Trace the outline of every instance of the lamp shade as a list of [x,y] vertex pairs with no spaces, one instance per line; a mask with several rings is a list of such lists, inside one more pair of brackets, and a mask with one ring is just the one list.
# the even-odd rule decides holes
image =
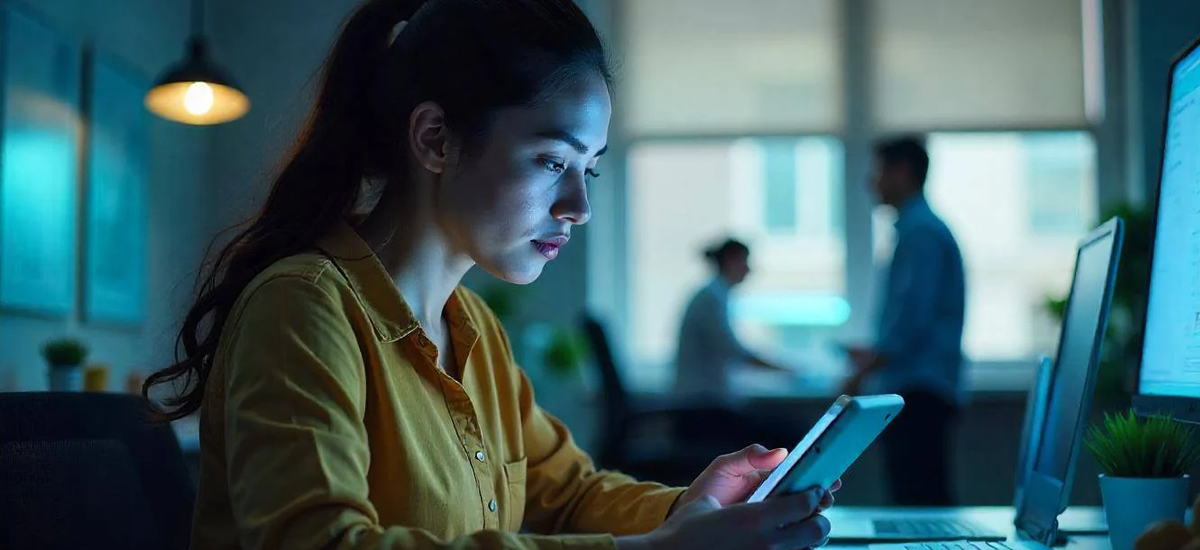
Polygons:
[[188,55],[184,61],[166,70],[145,97],[145,105],[152,112],[164,118],[185,124],[202,125],[220,124],[240,118],[250,109],[250,100],[209,58],[203,39],[193,38],[190,43]]

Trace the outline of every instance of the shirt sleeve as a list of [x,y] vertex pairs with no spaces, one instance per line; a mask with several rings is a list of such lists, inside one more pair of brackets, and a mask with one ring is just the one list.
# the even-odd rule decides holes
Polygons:
[[534,531],[546,533],[611,533],[615,535],[634,535],[652,531],[664,522],[671,508],[684,490],[649,482],[639,482],[624,474],[608,471],[598,471],[589,457],[577,447],[565,424],[535,404],[528,380],[521,373],[521,402],[524,442],[529,463],[527,487],[526,522]]
[[876,351],[886,358],[904,355],[915,346],[919,346],[930,330],[935,317],[935,306],[946,258],[938,235],[934,230],[921,228],[903,236],[897,243],[891,267],[890,277],[892,281],[888,289],[888,313],[882,324]]
[[520,550],[611,549],[615,546],[611,535],[566,537],[531,536],[497,531],[483,531],[450,541],[439,540],[426,530],[402,526],[382,526],[368,495],[367,472],[371,461],[364,422],[365,368],[354,329],[342,306],[345,296],[300,276],[279,276],[254,289],[228,331],[217,359],[225,365],[224,379],[216,388],[226,393],[225,434],[230,498],[242,548],[249,550],[298,549]]

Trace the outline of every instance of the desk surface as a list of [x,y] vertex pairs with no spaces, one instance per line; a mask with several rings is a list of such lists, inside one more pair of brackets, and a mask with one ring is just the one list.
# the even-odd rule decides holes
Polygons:
[[[825,513],[830,520],[835,537],[839,520],[884,519],[918,515],[922,517],[967,520],[1006,532],[1015,538],[1014,510],[1011,506],[938,508],[860,507],[836,505]],[[1075,530],[1092,530],[1104,524],[1103,510],[1099,507],[1071,507],[1059,517],[1060,529],[1069,532]],[[1112,550],[1107,535],[1074,535],[1068,537],[1067,550]],[[863,549],[867,545],[831,544],[829,547]]]

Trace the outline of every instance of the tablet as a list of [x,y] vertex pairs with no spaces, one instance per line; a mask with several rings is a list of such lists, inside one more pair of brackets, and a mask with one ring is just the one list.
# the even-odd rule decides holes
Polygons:
[[752,494],[746,502],[757,502],[767,498],[801,492],[814,487],[828,488],[841,476],[903,409],[904,401],[899,395],[889,394],[857,397],[840,396],[784,460]]

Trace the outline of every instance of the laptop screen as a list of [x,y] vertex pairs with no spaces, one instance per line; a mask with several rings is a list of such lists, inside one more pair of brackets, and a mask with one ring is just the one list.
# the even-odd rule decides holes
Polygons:
[[1053,537],[1054,520],[1068,503],[1085,421],[1090,410],[1102,345],[1123,234],[1123,223],[1117,218],[1100,226],[1082,241],[1077,253],[1075,270],[1049,386],[1048,397],[1036,453],[1024,492],[1024,502],[1019,505],[1021,516],[1016,520],[1021,530],[1036,538]]
[[1087,414],[1084,401],[1088,377],[1099,351],[1095,346],[1096,336],[1100,326],[1111,257],[1111,239],[1102,239],[1088,244],[1079,252],[1069,305],[1063,322],[1056,367],[1050,389],[1050,397],[1034,471],[1064,482],[1069,474],[1077,429]]

